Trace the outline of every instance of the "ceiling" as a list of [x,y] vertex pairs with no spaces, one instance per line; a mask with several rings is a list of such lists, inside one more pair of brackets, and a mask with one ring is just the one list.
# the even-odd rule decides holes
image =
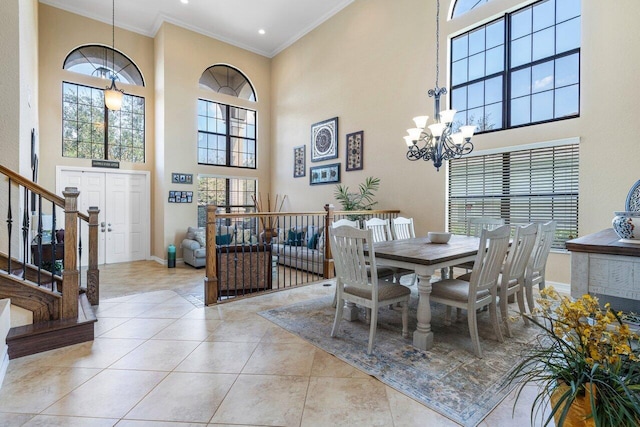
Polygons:
[[[188,4],[184,4],[179,0],[115,0],[115,25],[153,38],[163,22],[168,22],[271,58],[355,0],[188,0]],[[45,4],[110,24],[112,23],[112,2],[108,0],[39,0]],[[259,29],[264,29],[265,35],[258,34]]]

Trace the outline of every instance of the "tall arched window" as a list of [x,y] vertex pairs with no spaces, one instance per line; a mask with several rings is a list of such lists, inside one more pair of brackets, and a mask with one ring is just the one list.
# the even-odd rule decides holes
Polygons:
[[85,45],[75,49],[65,58],[63,69],[105,79],[105,83],[100,87],[88,86],[66,81],[62,85],[62,124],[63,130],[62,151],[64,157],[121,161],[137,163],[145,163],[145,98],[124,93],[121,111],[109,111],[104,104],[104,90],[113,74],[118,82],[144,87],[144,79],[138,67],[125,55],[108,47],[100,45]]
[[251,84],[246,76],[242,72],[235,68],[227,65],[218,64],[207,68],[203,73],[199,81],[201,87],[207,88],[219,93],[225,94],[255,102],[256,98],[255,92]]

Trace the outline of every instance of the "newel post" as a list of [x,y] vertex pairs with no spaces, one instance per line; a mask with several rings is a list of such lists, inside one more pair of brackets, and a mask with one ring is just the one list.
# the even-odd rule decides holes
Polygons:
[[325,243],[324,248],[323,278],[328,279],[335,277],[334,262],[332,257],[330,241],[329,236],[329,230],[332,225],[334,221],[334,206],[331,204],[326,204],[324,207],[326,214],[324,228]]
[[66,187],[63,193],[65,200],[65,205],[64,209],[65,215],[64,262],[62,277],[63,281],[61,319],[77,319],[78,315],[79,273],[77,269],[77,245],[78,215],[77,200],[80,193],[75,187]]
[[206,272],[206,276],[204,280],[204,293],[205,305],[211,305],[217,303],[218,293],[218,286],[215,237],[216,239],[216,214],[217,206],[213,205],[207,205],[206,222],[206,264],[205,268]]
[[89,230],[89,245],[87,279],[87,296],[88,300],[91,305],[99,305],[99,280],[98,257],[98,216],[100,211],[98,207],[89,207],[88,211],[89,217],[89,222],[88,226]]

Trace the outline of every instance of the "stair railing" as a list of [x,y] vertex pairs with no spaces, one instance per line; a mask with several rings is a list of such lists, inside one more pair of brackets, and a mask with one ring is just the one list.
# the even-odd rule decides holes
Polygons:
[[[61,294],[61,303],[60,318],[65,319],[78,318],[78,294],[81,284],[79,260],[82,254],[82,242],[78,231],[85,223],[88,227],[88,262],[86,278],[86,286],[87,298],[92,305],[99,304],[99,271],[97,266],[98,258],[98,207],[90,207],[87,214],[79,213],[77,200],[80,193],[75,187],[66,187],[62,198],[4,166],[0,165],[0,173],[8,178],[7,202],[7,249],[6,272],[42,287]],[[13,224],[15,199],[23,191],[21,234],[21,256],[14,257],[14,247]],[[60,241],[57,235],[56,224],[56,208],[61,208],[64,212],[64,240]],[[50,212],[51,225],[44,225],[44,208]],[[60,252],[63,252],[62,272],[57,269]],[[43,200],[50,202],[50,206],[43,207]],[[30,262],[37,259],[37,266]]]

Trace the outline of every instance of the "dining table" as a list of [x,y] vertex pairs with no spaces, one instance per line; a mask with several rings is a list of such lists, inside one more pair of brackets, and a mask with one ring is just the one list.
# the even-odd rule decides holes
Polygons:
[[426,237],[419,237],[407,239],[378,242],[374,244],[375,257],[378,265],[403,268],[415,271],[418,278],[417,288],[419,297],[417,312],[417,327],[413,334],[413,346],[419,349],[428,350],[433,346],[433,333],[431,329],[431,310],[429,300],[433,285],[437,286],[437,282],[431,283],[432,275],[440,269],[475,260],[479,247],[480,241],[478,237],[459,235],[452,235],[448,243],[433,243]]

